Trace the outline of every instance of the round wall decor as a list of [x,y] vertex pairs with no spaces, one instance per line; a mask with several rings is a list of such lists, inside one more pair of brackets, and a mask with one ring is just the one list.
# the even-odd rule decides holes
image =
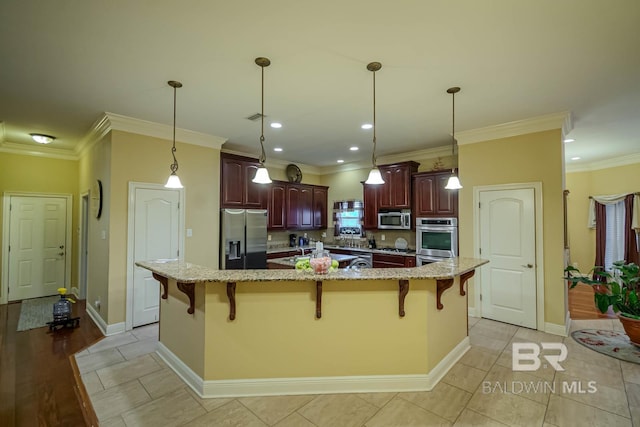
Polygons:
[[290,183],[291,182],[300,183],[302,179],[302,174],[300,169],[297,165],[293,164],[289,164],[286,168],[286,175]]
[[91,207],[92,213],[98,220],[101,216],[102,210],[103,190],[101,181],[98,178],[93,184],[91,191]]

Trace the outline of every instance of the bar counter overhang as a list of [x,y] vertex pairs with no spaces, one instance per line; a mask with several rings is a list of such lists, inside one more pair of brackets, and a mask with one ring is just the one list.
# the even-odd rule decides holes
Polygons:
[[475,258],[454,258],[415,268],[340,270],[326,274],[316,274],[291,270],[218,270],[179,261],[144,261],[135,264],[153,272],[153,276],[161,282],[159,354],[176,373],[201,397],[224,397],[239,396],[369,392],[430,391],[453,365],[469,349],[466,284],[477,268],[489,261]]

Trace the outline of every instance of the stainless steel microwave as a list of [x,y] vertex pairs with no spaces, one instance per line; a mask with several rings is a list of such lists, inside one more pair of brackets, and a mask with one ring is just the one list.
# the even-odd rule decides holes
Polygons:
[[384,211],[382,210],[378,212],[378,229],[401,229],[406,230],[411,229],[411,214],[409,210],[400,210],[392,211],[393,210]]

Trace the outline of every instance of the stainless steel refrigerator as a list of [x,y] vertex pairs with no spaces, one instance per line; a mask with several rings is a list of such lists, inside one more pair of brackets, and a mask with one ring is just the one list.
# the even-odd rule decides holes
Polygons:
[[220,269],[230,270],[249,269],[267,269],[266,259],[267,241],[267,210],[240,209],[221,209],[221,232]]

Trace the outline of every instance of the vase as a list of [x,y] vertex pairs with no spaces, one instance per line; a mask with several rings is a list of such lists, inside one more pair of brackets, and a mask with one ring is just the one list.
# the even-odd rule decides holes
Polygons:
[[625,331],[631,342],[637,346],[640,346],[640,320],[632,318],[627,317],[623,315],[618,316],[622,324]]

